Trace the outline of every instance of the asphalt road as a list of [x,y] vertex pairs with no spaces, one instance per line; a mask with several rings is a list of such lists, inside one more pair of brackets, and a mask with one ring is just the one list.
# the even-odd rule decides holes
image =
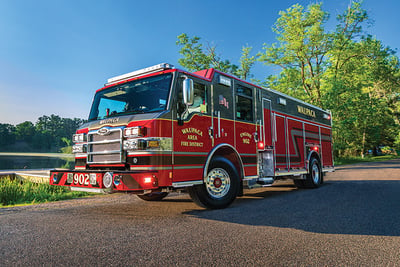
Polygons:
[[86,266],[90,265],[107,266],[200,266],[393,266],[400,266],[400,160],[387,162],[339,167],[335,173],[328,174],[322,187],[315,190],[298,190],[289,182],[253,191],[246,191],[245,196],[238,199],[227,209],[210,211],[199,208],[185,195],[173,195],[160,202],[145,202],[132,195],[118,194],[31,206],[0,209],[0,266],[42,266]]

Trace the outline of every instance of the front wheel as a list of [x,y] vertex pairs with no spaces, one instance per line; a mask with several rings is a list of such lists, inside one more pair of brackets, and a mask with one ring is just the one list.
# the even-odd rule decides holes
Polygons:
[[221,209],[230,205],[235,199],[238,194],[240,184],[239,177],[235,168],[229,161],[221,157],[217,157],[210,164],[206,179],[203,184],[194,186],[188,189],[190,195],[193,201],[198,205],[205,208],[214,209]]

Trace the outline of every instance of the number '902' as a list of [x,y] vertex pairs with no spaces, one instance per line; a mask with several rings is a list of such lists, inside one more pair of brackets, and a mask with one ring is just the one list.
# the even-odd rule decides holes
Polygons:
[[74,176],[73,183],[76,184],[85,185],[89,185],[89,174],[84,174],[80,173],[82,174],[74,174]]

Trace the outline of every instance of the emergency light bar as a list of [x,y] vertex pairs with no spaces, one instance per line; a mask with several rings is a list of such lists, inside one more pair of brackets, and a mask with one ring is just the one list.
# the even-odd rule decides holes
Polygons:
[[153,66],[138,70],[125,74],[114,77],[108,79],[106,84],[104,85],[106,86],[125,80],[144,75],[152,73],[169,69],[173,69],[174,67],[173,65],[166,63],[162,63]]

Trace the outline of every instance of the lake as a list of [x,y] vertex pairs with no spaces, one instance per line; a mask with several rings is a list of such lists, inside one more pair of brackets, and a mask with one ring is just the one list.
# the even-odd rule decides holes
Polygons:
[[6,155],[0,155],[0,170],[12,170],[19,169],[17,170],[26,169],[46,169],[61,168],[65,168],[72,169],[74,166],[74,162],[73,158],[62,158],[58,157],[34,156],[7,155]]

